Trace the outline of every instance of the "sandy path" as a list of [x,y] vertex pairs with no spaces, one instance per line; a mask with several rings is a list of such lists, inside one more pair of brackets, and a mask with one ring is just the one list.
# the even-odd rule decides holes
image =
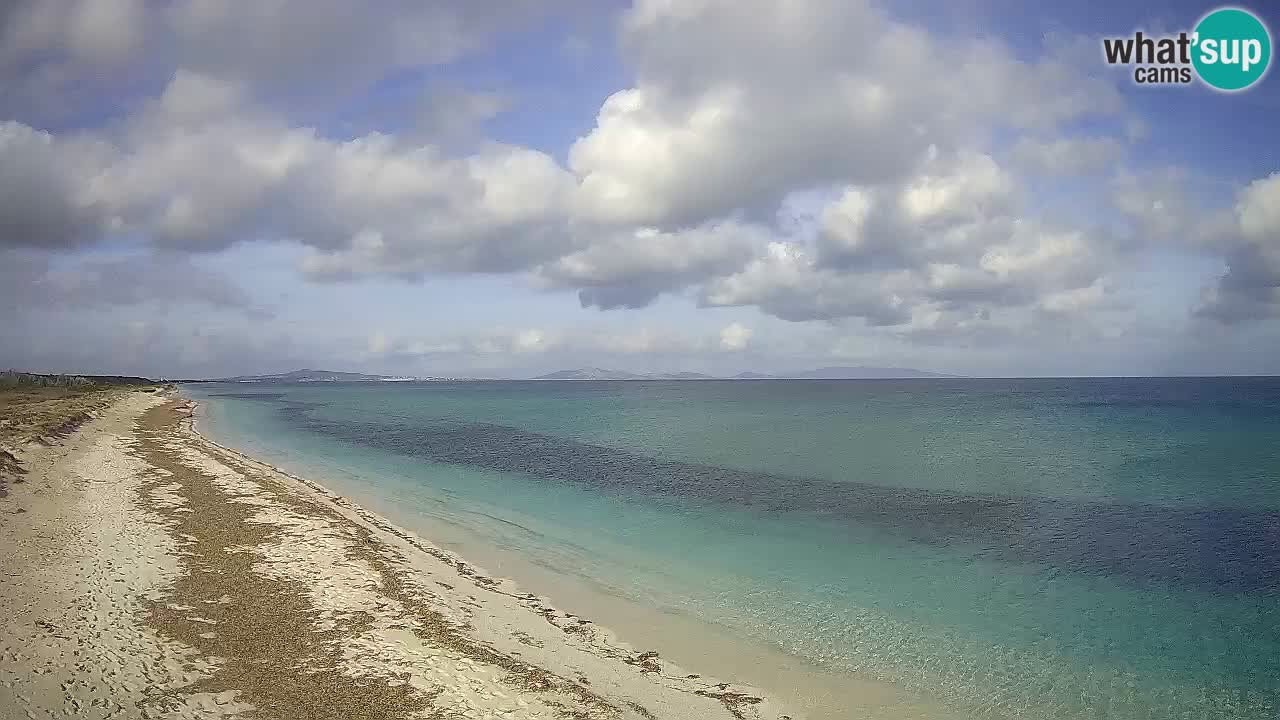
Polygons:
[[0,718],[88,717],[443,718],[785,718],[777,707],[751,690],[707,680],[617,641],[609,632],[502,581],[312,483],[290,476],[207,441],[191,430],[188,403],[137,393],[60,445],[27,454],[28,478],[0,507]]

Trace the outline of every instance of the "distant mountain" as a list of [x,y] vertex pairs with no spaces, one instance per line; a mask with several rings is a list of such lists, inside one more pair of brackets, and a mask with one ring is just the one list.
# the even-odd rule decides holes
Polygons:
[[855,366],[851,367],[827,367],[777,376],[780,377],[802,379],[894,379],[917,378],[952,378],[961,376],[939,373],[908,368]]
[[296,382],[369,382],[412,381],[418,378],[409,377],[374,375],[346,372],[304,369],[284,373],[261,375],[241,376],[218,379],[217,382],[265,383],[281,382],[285,383]]
[[906,368],[856,366],[858,367],[827,367],[790,373],[770,374],[751,372],[740,373],[730,378],[721,378],[696,372],[654,373],[643,374],[592,367],[558,371],[533,378],[537,380],[709,380],[726,379],[749,380],[776,379],[888,379],[961,377],[957,376]]
[[708,380],[717,378],[705,374],[693,372],[657,373],[635,373],[624,371],[591,367],[557,371],[533,378],[537,380]]
[[591,367],[568,370],[563,370],[536,377],[535,380],[636,380],[647,379],[644,375],[622,371]]
[[684,380],[703,380],[720,379],[713,376],[701,373],[685,371],[686,372],[666,373],[659,373],[649,374],[644,377],[647,379]]

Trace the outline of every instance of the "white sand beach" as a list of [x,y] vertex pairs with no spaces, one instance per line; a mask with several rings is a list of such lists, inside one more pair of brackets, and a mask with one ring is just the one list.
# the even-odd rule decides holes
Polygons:
[[12,450],[27,472],[0,505],[0,718],[176,718],[753,718],[797,718],[755,688],[714,680],[675,666],[647,647],[628,645],[590,620],[557,610],[546,598],[535,597],[316,484],[239,455],[196,434],[191,426],[192,404],[171,394],[131,393],[60,442],[28,444]]

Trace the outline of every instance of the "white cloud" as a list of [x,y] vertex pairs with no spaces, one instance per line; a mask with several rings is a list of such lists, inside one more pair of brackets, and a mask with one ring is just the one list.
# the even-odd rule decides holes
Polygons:
[[288,239],[315,249],[306,271],[324,277],[379,273],[409,276],[434,271],[511,271],[556,257],[570,249],[566,206],[574,181],[549,155],[525,148],[489,142],[469,156],[455,157],[433,144],[409,144],[389,135],[374,133],[345,141],[331,140],[306,127],[290,127],[272,115],[239,103],[234,86],[186,72],[177,74],[164,94],[141,112],[112,141],[55,137],[16,123],[0,124],[0,184],[8,244],[66,246],[93,239],[108,226],[119,232],[136,233],[159,246],[202,251],[218,250],[243,241]]
[[785,320],[798,321],[852,317],[860,317],[874,325],[897,325],[909,320],[909,309],[904,298],[893,290],[897,276],[849,275],[819,266],[812,254],[800,245],[788,242],[774,242],[765,253],[748,264],[742,272],[709,281],[704,289],[702,302],[711,306],[734,306],[755,305],[765,312]]
[[513,346],[515,351],[525,353],[543,352],[548,348],[548,339],[546,333],[537,329],[528,329],[517,334],[514,340]]
[[1280,172],[1274,173],[1263,179],[1256,180],[1244,189],[1236,206],[1241,230],[1246,237],[1261,242],[1269,241],[1270,250],[1278,249],[1275,241],[1280,235]]
[[15,122],[0,121],[0,246],[65,248],[97,241],[103,229],[104,216],[93,193],[93,186],[111,152],[109,148],[92,139],[77,137],[59,138]]
[[[767,243],[770,234],[761,227],[728,221],[666,233],[649,227],[625,231],[598,230],[599,236],[586,238],[583,247],[537,269],[538,278],[546,287],[580,287],[579,297],[583,306],[596,306],[601,308],[640,307],[648,304],[663,292],[676,291],[710,277],[731,273],[743,267],[757,249]],[[579,233],[592,232],[579,227]]]
[[571,148],[570,167],[582,180],[577,206],[581,214],[601,221],[661,225],[697,223],[738,209],[771,208],[790,191],[828,184],[875,184],[900,178],[914,168],[932,144],[952,148],[962,141],[980,139],[994,127],[1047,128],[1081,115],[1118,113],[1122,106],[1114,87],[1078,72],[1078,64],[1050,57],[1032,64],[1017,59],[1006,47],[990,42],[942,42],[920,30],[893,22],[868,4],[843,0],[803,3],[727,0],[674,3],[639,1],[624,17],[622,47],[637,71],[637,85],[612,95],[600,110],[595,129]]
[[1015,162],[1031,172],[1052,175],[1095,175],[1103,173],[1123,156],[1124,146],[1119,140],[1111,137],[1063,137],[1048,139],[1022,137],[1015,143],[1012,153]]
[[963,153],[951,164],[944,165],[936,172],[929,168],[919,176],[911,179],[900,191],[897,202],[909,223],[927,226],[942,223],[971,220],[1003,211],[1013,193],[1013,183],[1008,174],[988,155],[973,153]]
[[1235,208],[1236,232],[1228,236],[1224,243],[1227,271],[1214,286],[1205,290],[1200,304],[1195,311],[1197,315],[1230,324],[1280,316],[1280,200],[1280,173],[1274,173],[1268,177],[1254,181],[1240,192]]
[[727,351],[740,351],[746,349],[754,333],[752,329],[738,322],[734,322],[724,327],[720,332],[720,348]]
[[[0,6],[0,241],[11,278],[4,297],[27,307],[49,292],[64,306],[146,306],[158,291],[222,309],[251,305],[227,278],[200,275],[181,253],[218,253],[241,243],[276,242],[300,249],[302,275],[322,282],[386,276],[414,281],[442,273],[507,273],[547,290],[575,291],[583,308],[641,308],[666,293],[690,297],[703,306],[749,306],[780,319],[937,345],[1033,334],[1046,318],[1079,337],[1121,336],[1131,300],[1123,277],[1152,253],[1222,263],[1226,272],[1206,289],[1195,314],[1225,324],[1275,317],[1280,306],[1280,175],[1240,188],[1233,205],[1192,170],[1128,168],[1125,148],[1143,136],[1120,94],[1079,58],[1097,42],[1051,39],[1033,60],[994,38],[944,37],[902,22],[867,1],[637,0],[616,26],[630,84],[608,96],[561,163],[550,151],[484,139],[482,122],[521,103],[518,93],[424,81],[401,106],[362,92],[378,80],[416,77],[430,65],[449,62],[529,20],[576,4],[387,1],[354,15],[338,0],[271,0],[245,5],[185,0],[158,6],[138,0],[49,0]],[[351,339],[351,347],[372,357],[553,355],[556,351],[654,355],[739,350],[762,344],[741,321],[693,336],[639,327],[593,334],[552,330],[535,317],[537,327],[499,328],[461,337],[398,339],[390,334]],[[1034,193],[1066,176],[1103,174],[1069,209],[1049,216]],[[132,267],[64,258],[104,240],[148,257]],[[162,282],[113,289],[105,273],[172,267],[191,287]],[[1115,134],[1078,135],[1080,120],[1102,115]],[[86,116],[112,119],[88,130],[44,132]],[[344,115],[368,101],[371,115],[346,124]]]
[[1050,312],[1071,313],[1095,307],[1105,301],[1107,292],[1105,284],[1100,281],[1096,281],[1088,286],[1046,294],[1039,302],[1039,307]]
[[[740,272],[708,281],[702,298],[709,305],[752,305],[783,319],[796,321],[856,318],[870,326],[893,327],[908,333],[924,327],[935,333],[944,326],[968,331],[1007,308],[1033,308],[1043,301],[1060,310],[1067,309],[1069,294],[1091,286],[1107,273],[1106,259],[1113,251],[1105,240],[1082,229],[1053,227],[1034,217],[1023,217],[1015,180],[988,155],[963,153],[955,157],[934,156],[917,175],[892,185],[848,187],[818,213],[819,231],[814,245],[788,240],[776,241]],[[1083,312],[1083,302],[1073,306]]]

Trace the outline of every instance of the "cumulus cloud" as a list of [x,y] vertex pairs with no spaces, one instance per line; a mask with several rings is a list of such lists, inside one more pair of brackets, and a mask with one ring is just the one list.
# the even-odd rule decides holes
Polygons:
[[641,0],[624,17],[622,47],[637,71],[638,85],[612,95],[600,110],[595,129],[571,148],[569,165],[582,179],[577,208],[584,215],[605,221],[663,225],[695,223],[739,209],[774,205],[790,191],[831,183],[871,184],[898,179],[913,169],[931,144],[952,145],[997,127],[1048,127],[1082,115],[1119,112],[1119,95],[1105,82],[1080,74],[1077,64],[1051,57],[1035,63],[1020,61],[1005,47],[989,42],[944,43],[920,30],[894,22],[864,2],[777,3],[764,1],[710,0],[688,3]]
[[[320,283],[386,277],[417,281],[443,273],[506,273],[599,310],[642,308],[666,293],[686,296],[703,306],[745,306],[781,319],[939,344],[1015,337],[1049,321],[1080,336],[1113,334],[1130,309],[1121,274],[1147,254],[1167,253],[1222,262],[1225,272],[1205,290],[1195,314],[1225,327],[1278,314],[1280,182],[1275,175],[1250,184],[1224,205],[1192,171],[1125,167],[1140,122],[1114,87],[1078,55],[1096,41],[1050,40],[1035,54],[988,37],[942,37],[860,0],[781,3],[764,0],[636,0],[615,25],[629,83],[604,99],[575,141],[566,154],[484,138],[484,121],[513,107],[511,94],[426,80],[387,118],[389,91],[547,14],[589,7],[588,3],[379,2],[354,15],[338,0],[269,0],[248,4],[182,0],[160,6],[140,0],[24,0],[0,5],[0,257],[4,299],[25,308],[45,297],[56,307],[137,307],[169,294],[203,306],[246,309],[252,305],[232,282],[201,271],[198,257],[252,242],[298,247],[302,278]],[[697,337],[641,329],[592,335],[545,328],[538,326],[435,339],[356,338],[352,346],[372,357],[549,355],[576,350],[617,354],[755,349],[750,328],[737,322]],[[1098,178],[1082,195],[1083,212],[1047,215],[1038,191],[1071,176]],[[86,256],[96,248],[130,253],[130,260]]]
[[1232,324],[1280,315],[1280,197],[1280,173],[1275,173],[1266,178],[1255,181],[1241,191],[1234,210],[1238,231],[1226,249],[1227,270],[1216,285],[1206,290],[1196,313],[1201,316]]
[[910,319],[906,298],[894,292],[895,277],[851,276],[820,266],[811,252],[798,243],[775,242],[770,244],[763,255],[753,260],[739,273],[711,280],[704,289],[702,301],[709,306],[735,306],[754,305],[768,313],[785,320],[796,321],[859,317],[874,325],[898,325]]
[[1274,173],[1266,178],[1255,181],[1244,189],[1236,206],[1236,210],[1243,236],[1252,241],[1262,242],[1271,241],[1270,249],[1276,249],[1274,241],[1280,233],[1280,173]]
[[276,208],[280,235],[317,249],[304,268],[309,275],[320,278],[370,274],[413,276],[432,271],[504,272],[523,269],[558,256],[573,246],[565,224],[564,201],[572,182],[546,153],[493,143],[466,158],[450,158],[433,146],[402,147],[392,136],[374,135],[339,144],[322,142],[287,194],[285,215]]
[[738,322],[734,322],[724,327],[720,332],[719,336],[721,349],[728,351],[740,351],[746,349],[754,333],[752,329]]
[[[503,24],[485,4],[377,7],[350,24],[336,22],[335,6],[277,0],[241,10],[199,0],[186,0],[154,19],[181,41],[181,63],[162,92],[98,142],[99,152],[65,170],[80,149],[18,124],[17,130],[41,140],[3,149],[6,161],[39,151],[46,178],[26,183],[24,190],[73,204],[41,211],[36,203],[19,215],[24,242],[69,245],[103,227],[168,248],[213,252],[247,240],[289,240],[311,249],[302,269],[312,279],[337,280],[375,274],[414,278],[433,272],[508,272],[532,269],[542,286],[575,288],[584,307],[640,307],[660,295],[740,272],[775,237],[769,228],[720,216],[736,209],[763,210],[794,189],[834,182],[849,186],[842,203],[827,212],[816,257],[823,267],[864,261],[876,254],[891,265],[915,266],[909,235],[935,240],[914,250],[926,254],[951,241],[925,227],[971,215],[1010,196],[1008,178],[984,155],[946,150],[992,120],[1020,127],[1044,127],[1088,112],[1115,112],[1112,95],[1051,58],[1027,64],[992,42],[949,46],[862,3],[638,3],[622,18],[623,51],[636,70],[637,85],[606,100],[594,129],[571,148],[568,169],[538,150],[489,142],[462,156],[426,139],[374,133],[338,141],[254,101],[263,83],[332,65],[336,59],[316,56],[320,47],[356,48],[353,37],[381,38],[361,61],[372,71],[447,60],[464,48],[429,42],[426,28],[451,28],[450,41],[466,44]],[[969,82],[941,82],[933,68],[945,63]],[[878,197],[880,185],[901,185],[898,198]],[[316,33],[280,32],[299,22]],[[341,28],[343,43],[319,42]],[[857,202],[876,212],[859,219]],[[1086,89],[1095,91],[1092,104],[1079,101]]]
[[822,264],[833,267],[866,266],[910,267],[927,261],[944,262],[976,252],[993,240],[989,226],[1007,217],[1015,200],[1014,181],[988,154],[966,153],[943,159],[932,149],[922,171],[898,184],[846,187],[841,197],[823,210],[817,246]]
[[66,247],[109,230],[145,237],[157,246],[198,251],[220,250],[243,240],[293,240],[316,250],[304,269],[318,278],[373,273],[412,275],[432,271],[510,271],[555,257],[568,248],[565,210],[573,179],[544,152],[490,142],[470,156],[455,157],[436,145],[406,143],[391,135],[374,133],[345,141],[329,140],[312,128],[291,128],[270,115],[240,106],[235,86],[185,72],[177,74],[163,95],[134,118],[114,142],[58,138],[16,123],[0,124],[0,180],[4,241],[9,245]]
[[1042,303],[1059,311],[1087,309],[1081,294],[1104,277],[1112,250],[1100,235],[1089,235],[1086,228],[1056,227],[1023,212],[1014,179],[988,155],[968,153],[947,157],[933,153],[919,173],[898,183],[847,187],[817,213],[817,234],[812,244],[789,239],[777,240],[739,272],[710,280],[704,287],[703,302],[712,306],[753,305],[775,316],[791,321],[859,319],[869,326],[912,332],[925,328],[935,333],[944,326],[966,331],[991,320],[993,312],[1008,308],[1033,308]]
[[579,298],[583,307],[596,306],[605,309],[621,307],[641,307],[651,302],[662,292],[678,290],[707,278],[731,273],[743,267],[753,254],[768,241],[769,234],[761,228],[734,222],[721,222],[674,232],[664,232],[649,227],[622,232],[604,232],[602,237],[587,239],[583,248],[537,268],[539,279],[547,286],[580,288]]
[[67,248],[99,240],[104,218],[92,191],[92,185],[111,149],[94,140],[78,137],[61,139],[12,121],[0,123],[0,247]]

